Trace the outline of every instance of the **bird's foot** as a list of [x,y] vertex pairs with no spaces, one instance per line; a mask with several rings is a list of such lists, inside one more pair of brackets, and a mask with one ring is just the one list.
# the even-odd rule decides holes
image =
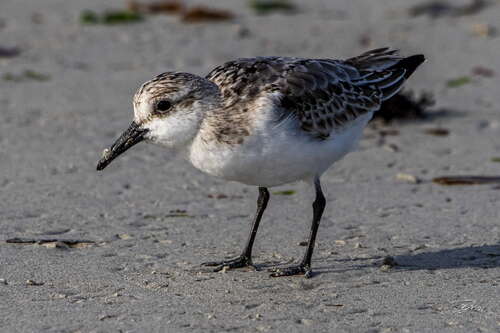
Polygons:
[[206,262],[201,264],[203,266],[212,267],[216,267],[212,270],[215,272],[218,272],[222,270],[226,267],[229,269],[241,268],[246,267],[250,267],[254,269],[254,270],[258,270],[257,269],[253,264],[250,257],[242,255],[232,259],[221,261]]
[[305,278],[309,278],[312,277],[312,271],[310,265],[300,264],[296,265],[290,266],[289,267],[279,268],[273,268],[268,270],[268,271],[273,273],[269,275],[272,277],[295,276],[293,275],[304,275]]

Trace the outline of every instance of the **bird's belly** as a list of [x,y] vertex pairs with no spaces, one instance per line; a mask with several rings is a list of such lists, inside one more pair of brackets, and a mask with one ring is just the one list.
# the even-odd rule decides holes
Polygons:
[[358,123],[343,131],[332,135],[330,139],[320,140],[309,137],[299,132],[295,132],[284,129],[275,132],[269,135],[262,134],[249,136],[242,144],[230,145],[213,142],[194,142],[189,153],[189,159],[195,167],[204,172],[217,177],[250,185],[269,187],[276,186],[300,180],[306,180],[320,175],[325,171],[336,161],[340,159],[355,148],[371,115]]

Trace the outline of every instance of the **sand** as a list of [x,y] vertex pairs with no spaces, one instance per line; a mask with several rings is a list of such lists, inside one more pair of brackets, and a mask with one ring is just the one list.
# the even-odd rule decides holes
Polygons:
[[[0,332],[403,332],[498,332],[500,328],[500,232],[499,185],[456,186],[448,187],[432,183],[432,178],[452,174],[499,175],[500,171],[500,108],[500,40],[492,28],[499,29],[500,1],[490,1],[490,7],[472,15],[432,18],[428,16],[409,17],[408,10],[416,1],[303,1],[297,13],[258,16],[242,1],[213,1],[205,4],[232,11],[237,17],[231,22],[186,24],[175,16],[147,16],[144,22],[113,26],[80,24],[79,17],[83,9],[101,11],[125,7],[125,1],[3,0],[0,5],[0,47],[19,47],[20,55],[0,58],[0,307]],[[216,65],[239,56],[284,55],[311,57],[348,57],[377,46],[399,47],[404,54],[424,53],[428,59],[407,84],[408,90],[433,92],[436,100],[430,119],[395,123],[385,127],[400,134],[381,137],[380,126],[367,129],[358,152],[352,153],[327,172],[322,178],[328,201],[313,261],[316,276],[307,280],[301,277],[271,279],[265,269],[299,260],[305,248],[298,244],[307,238],[313,193],[307,184],[297,182],[271,191],[294,190],[293,195],[273,195],[256,238],[254,261],[262,271],[241,270],[211,273],[200,267],[200,263],[239,254],[255,207],[257,189],[215,179],[200,173],[172,152],[146,144],[138,145],[99,174],[94,168],[101,153],[132,120],[131,98],[138,85],[161,72],[174,69],[203,75]],[[43,244],[6,243],[14,237],[60,241]],[[439,127],[449,130],[449,136],[433,136],[424,131]],[[478,65],[494,71],[493,76],[472,74]],[[449,87],[449,80],[464,77],[461,85]],[[393,257],[398,266],[383,265],[385,257]],[[63,243],[67,240],[86,240],[93,243]],[[396,177],[400,172],[421,180],[415,184],[410,176]]]

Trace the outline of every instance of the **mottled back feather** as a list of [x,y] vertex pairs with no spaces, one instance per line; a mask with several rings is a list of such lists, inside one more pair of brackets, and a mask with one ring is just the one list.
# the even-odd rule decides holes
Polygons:
[[[240,59],[228,62],[212,70],[206,77],[218,86],[224,101],[218,117],[225,122],[240,122],[251,119],[245,113],[256,110],[255,105],[258,98],[267,97],[276,105],[276,122],[294,117],[298,120],[301,128],[312,136],[322,139],[328,138],[334,130],[340,130],[361,115],[378,110],[382,101],[391,97],[401,89],[403,83],[424,60],[423,56],[419,55],[406,58],[399,57],[396,50],[383,48],[366,52],[359,56],[345,60],[309,59],[282,57],[263,57]],[[230,125],[226,125],[225,132],[234,135]],[[223,140],[223,134],[219,139]]]

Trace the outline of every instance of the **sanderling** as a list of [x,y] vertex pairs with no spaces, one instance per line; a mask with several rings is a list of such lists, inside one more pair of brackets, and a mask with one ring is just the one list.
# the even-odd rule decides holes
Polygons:
[[381,48],[344,60],[291,58],[287,57],[259,57],[234,60],[215,68],[204,78],[192,74],[179,72],[166,72],[143,84],[133,98],[134,119],[131,125],[103,155],[97,166],[97,170],[102,170],[116,157],[134,145],[144,140],[181,151],[197,169],[214,176],[259,187],[257,211],[251,225],[251,232],[241,255],[233,259],[204,263],[218,271],[225,267],[232,268],[252,266],[252,248],[260,221],[270,196],[267,188],[301,180],[310,181],[315,187],[316,197],[313,203],[313,217],[307,249],[301,262],[290,267],[274,269],[271,277],[303,274],[307,277],[311,277],[311,261],[317,232],[326,201],[320,185],[320,176],[336,161],[355,148],[367,123],[383,102],[398,92],[406,80],[425,59],[423,55],[414,55],[406,58],[398,55],[396,50]]

